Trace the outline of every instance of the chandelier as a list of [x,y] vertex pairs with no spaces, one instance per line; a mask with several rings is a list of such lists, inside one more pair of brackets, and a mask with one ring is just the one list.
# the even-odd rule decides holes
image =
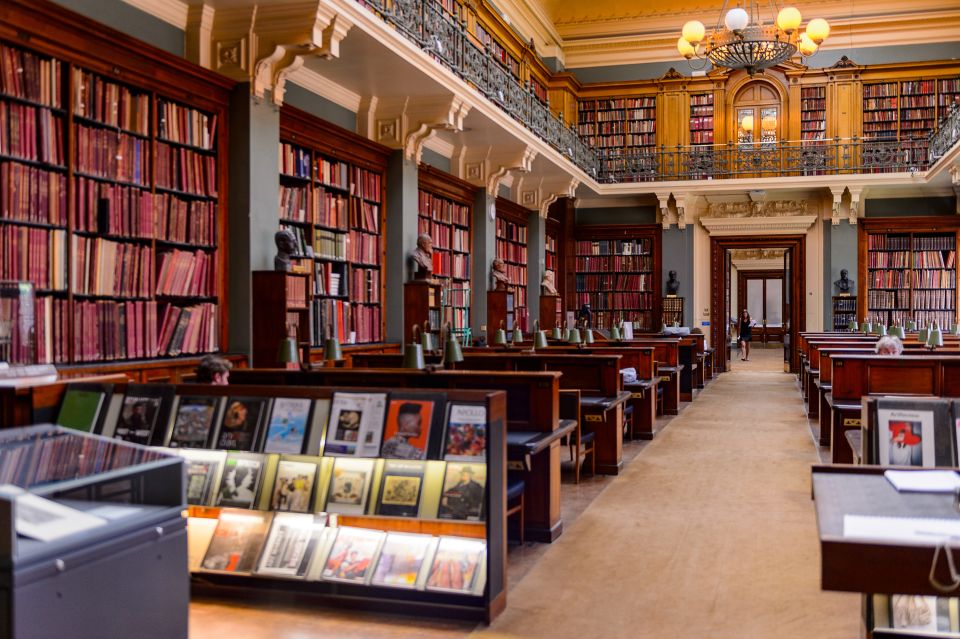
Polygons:
[[[764,23],[755,0],[747,0],[747,9],[738,6],[727,10],[728,0],[724,0],[720,15],[725,28],[721,28],[720,17],[711,35],[707,38],[704,24],[696,19],[683,24],[682,34],[677,43],[679,53],[696,69],[704,68],[708,59],[714,66],[735,69],[744,69],[752,77],[756,72],[786,61],[798,51],[804,58],[813,55],[830,33],[829,23],[821,17],[811,20],[803,33],[799,31],[802,20],[799,10],[793,7],[786,7],[777,11],[775,0],[770,0],[771,19],[769,23]],[[698,67],[693,63],[694,58],[704,61]]]

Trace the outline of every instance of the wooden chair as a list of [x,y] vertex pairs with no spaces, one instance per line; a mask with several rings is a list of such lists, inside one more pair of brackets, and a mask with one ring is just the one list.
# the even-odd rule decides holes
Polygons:
[[507,507],[506,514],[506,518],[508,519],[515,514],[519,514],[519,539],[521,546],[524,542],[524,502],[525,482],[521,479],[508,479],[506,498]]
[[574,464],[575,483],[579,484],[581,471],[582,457],[590,456],[591,464],[591,475],[596,476],[595,433],[582,433],[582,421],[580,413],[580,390],[565,389],[560,391],[560,419],[572,419],[576,421],[576,426],[567,439],[570,452],[570,457]]

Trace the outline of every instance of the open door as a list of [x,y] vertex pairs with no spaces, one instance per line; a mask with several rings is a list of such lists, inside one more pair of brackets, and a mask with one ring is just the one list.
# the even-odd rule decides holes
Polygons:
[[[731,319],[734,315],[731,308],[732,264],[732,254],[730,250],[724,250],[724,281],[723,326],[722,333],[725,339],[724,349],[726,354],[723,369],[724,371],[729,370],[729,362],[732,361],[732,343],[734,338],[731,335]],[[738,311],[736,316],[739,317]]]
[[784,372],[791,372],[792,353],[794,341],[794,328],[792,320],[792,294],[794,273],[792,272],[793,258],[792,251],[795,250],[791,247],[786,249],[784,253],[784,276],[782,280],[783,291],[782,289],[783,310],[781,315],[783,324]]

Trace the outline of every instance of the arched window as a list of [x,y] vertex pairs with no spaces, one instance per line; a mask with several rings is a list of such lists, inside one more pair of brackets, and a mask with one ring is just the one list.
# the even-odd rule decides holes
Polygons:
[[741,88],[734,98],[735,128],[733,138],[740,144],[751,144],[759,142],[763,144],[776,143],[781,137],[780,133],[782,124],[781,117],[784,112],[780,94],[772,85],[765,81],[753,81]]

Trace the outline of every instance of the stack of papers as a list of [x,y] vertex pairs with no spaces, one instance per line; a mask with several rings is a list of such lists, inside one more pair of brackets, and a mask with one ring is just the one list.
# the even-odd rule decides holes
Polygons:
[[960,475],[953,471],[906,471],[886,470],[883,476],[900,492],[953,493],[960,489]]

